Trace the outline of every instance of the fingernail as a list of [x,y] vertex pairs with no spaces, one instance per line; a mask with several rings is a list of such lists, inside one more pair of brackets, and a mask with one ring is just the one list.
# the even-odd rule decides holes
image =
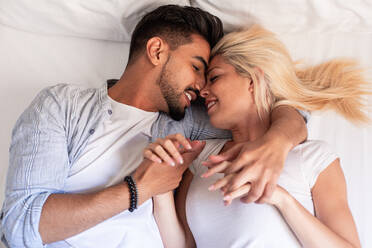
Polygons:
[[231,196],[229,195],[226,196],[222,199],[226,201],[231,200]]
[[175,166],[175,162],[173,161],[171,161],[170,164],[171,166]]
[[191,145],[189,143],[187,146],[187,149],[190,149],[188,150],[192,149]]
[[181,157],[179,160],[180,164],[183,164],[184,162],[184,161]]
[[157,163],[161,163],[163,162],[159,159],[158,158]]

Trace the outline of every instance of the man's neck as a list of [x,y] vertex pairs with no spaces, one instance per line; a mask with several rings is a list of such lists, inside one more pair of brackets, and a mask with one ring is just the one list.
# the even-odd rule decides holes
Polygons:
[[108,95],[114,100],[118,102],[138,108],[146,111],[153,112],[158,112],[159,110],[158,106],[156,106],[156,102],[154,99],[157,95],[158,90],[154,81],[154,77],[151,73],[147,73],[149,70],[142,65],[143,70],[140,72],[137,71],[138,66],[134,67],[127,67],[125,71],[119,81],[108,90]]

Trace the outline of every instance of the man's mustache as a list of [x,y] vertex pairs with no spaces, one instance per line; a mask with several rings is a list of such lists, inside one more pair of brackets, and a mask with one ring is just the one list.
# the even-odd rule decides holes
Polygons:
[[184,90],[186,91],[192,91],[198,96],[200,96],[200,91],[191,87],[189,87]]

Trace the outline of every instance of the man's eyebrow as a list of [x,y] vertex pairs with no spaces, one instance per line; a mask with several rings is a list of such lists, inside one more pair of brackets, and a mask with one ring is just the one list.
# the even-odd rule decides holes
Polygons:
[[207,68],[207,63],[204,59],[203,57],[199,56],[194,56],[193,58],[197,59],[198,60],[203,63],[204,67],[204,70],[208,69]]

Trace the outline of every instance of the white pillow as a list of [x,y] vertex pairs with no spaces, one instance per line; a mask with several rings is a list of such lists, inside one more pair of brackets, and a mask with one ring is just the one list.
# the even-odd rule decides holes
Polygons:
[[371,32],[372,24],[372,1],[358,0],[349,1],[335,0],[270,0],[234,0],[230,1],[220,0],[192,0],[190,5],[194,7],[199,7],[221,18],[224,24],[226,32],[228,32],[240,27],[249,26],[253,23],[259,23],[264,26],[273,31],[282,33],[307,32],[320,32]]
[[15,28],[26,31],[47,34],[62,35],[117,41],[130,41],[131,34],[135,26],[144,14],[152,10],[161,5],[168,4],[189,5],[189,1],[185,0],[160,0],[156,1],[148,0],[31,0],[0,0],[0,23]]

